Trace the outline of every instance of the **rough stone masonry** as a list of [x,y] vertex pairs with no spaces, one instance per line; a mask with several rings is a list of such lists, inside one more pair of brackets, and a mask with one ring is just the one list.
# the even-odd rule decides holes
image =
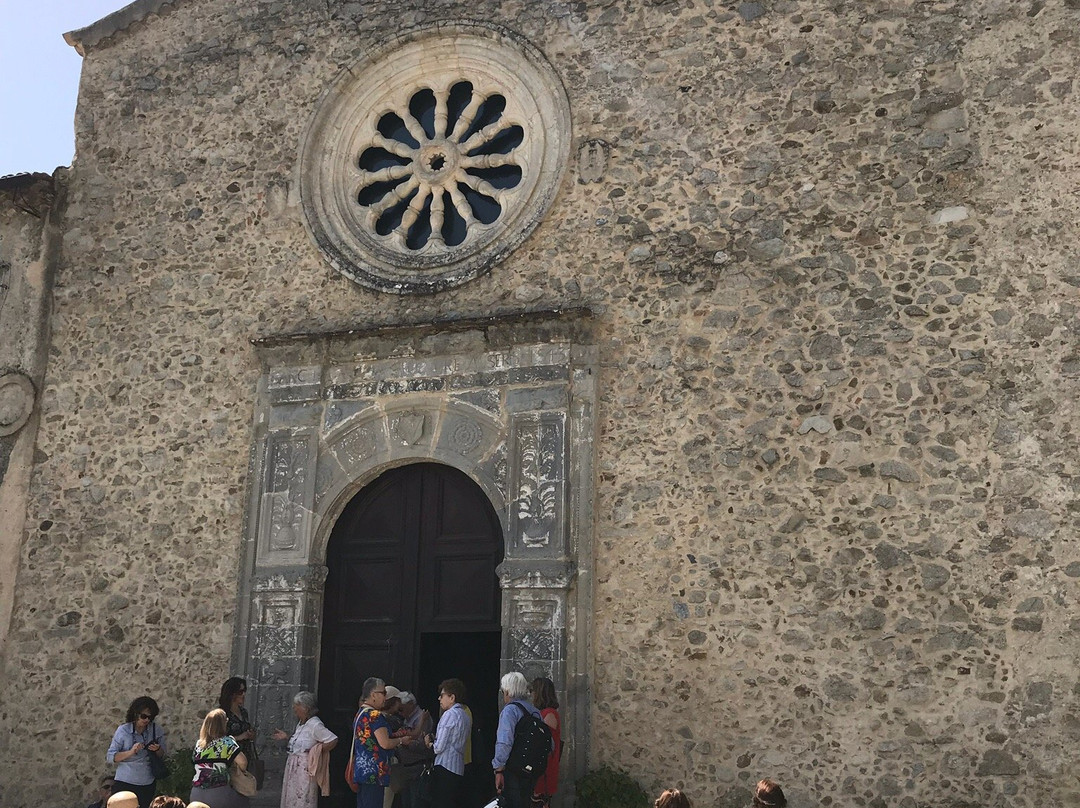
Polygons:
[[[223,677],[246,663],[234,657],[234,636],[250,632],[260,454],[273,362],[259,346],[296,334],[298,365],[334,334],[335,350],[312,359],[311,396],[288,411],[312,422],[312,451],[321,458],[334,374],[394,359],[465,364],[491,352],[567,351],[566,380],[596,374],[576,411],[569,381],[548,396],[503,382],[462,402],[447,388],[370,388],[371,412],[490,412],[491,447],[510,446],[515,400],[565,413],[572,461],[566,482],[567,575],[541,580],[567,614],[561,688],[571,704],[572,777],[604,764],[628,771],[650,791],[678,784],[701,806],[742,807],[759,776],[779,779],[795,807],[1062,808],[1080,803],[1074,751],[1080,735],[1078,346],[1080,267],[1080,4],[1075,0],[923,0],[720,2],[693,0],[274,2],[141,0],[70,38],[84,56],[74,161],[36,215],[0,186],[0,372],[26,378],[35,392],[26,420],[8,389],[0,415],[15,431],[0,437],[0,606],[12,600],[0,665],[0,805],[76,804],[103,769],[108,738],[132,696],[153,693],[175,744],[192,741]],[[549,63],[569,101],[569,147],[549,172],[552,198],[519,244],[497,252],[476,277],[428,295],[395,294],[358,284],[333,267],[304,224],[300,148],[325,91],[344,70],[406,32],[480,20],[521,40]],[[27,275],[49,285],[47,314],[10,282]],[[298,557],[315,566],[318,513],[312,510]],[[491,329],[485,321],[527,315],[556,325]],[[567,336],[555,312],[588,311],[582,330]],[[49,334],[46,353],[29,337],[8,355],[8,334]],[[316,575],[302,602],[318,603]],[[526,122],[523,149],[541,128]]]

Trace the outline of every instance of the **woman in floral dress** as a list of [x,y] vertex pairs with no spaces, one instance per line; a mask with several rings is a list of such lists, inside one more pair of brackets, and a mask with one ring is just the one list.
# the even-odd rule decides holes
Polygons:
[[360,709],[353,723],[352,776],[357,792],[356,808],[382,808],[385,788],[390,782],[390,750],[398,747],[409,738],[391,738],[389,724],[382,710],[387,698],[385,681],[371,676],[363,684]]
[[309,751],[317,744],[324,744],[327,752],[336,746],[337,736],[329,730],[317,716],[318,709],[314,694],[303,690],[293,698],[293,711],[299,723],[291,737],[280,729],[275,730],[272,736],[275,740],[288,740],[288,752],[281,794],[281,808],[316,808],[319,794],[318,782],[308,772]]

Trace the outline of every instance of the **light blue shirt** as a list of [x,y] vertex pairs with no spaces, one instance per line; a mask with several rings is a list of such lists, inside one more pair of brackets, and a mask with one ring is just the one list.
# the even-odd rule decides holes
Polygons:
[[[135,731],[133,723],[126,723],[119,726],[115,732],[107,753],[107,762],[111,764],[115,763],[117,767],[115,775],[116,780],[136,785],[149,785],[155,782],[150,766],[149,753],[145,746],[156,741],[161,745],[163,755],[167,753],[165,733],[153,722],[141,733]],[[132,757],[118,763],[114,759],[117,753],[130,751],[136,743],[143,743],[143,748]]]
[[534,715],[540,718],[540,711],[532,704],[523,700],[515,700],[505,705],[500,715],[496,737],[495,756],[492,762],[493,769],[497,771],[505,768],[514,740],[514,731],[518,722],[524,715],[526,709]]
[[434,763],[459,776],[463,776],[465,767],[464,756],[465,747],[471,731],[472,718],[460,704],[455,703],[449,710],[442,714],[438,723],[433,747],[436,755]]

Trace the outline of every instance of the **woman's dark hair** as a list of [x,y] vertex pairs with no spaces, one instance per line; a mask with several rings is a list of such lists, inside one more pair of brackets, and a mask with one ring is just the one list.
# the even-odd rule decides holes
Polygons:
[[556,710],[559,706],[554,685],[550,678],[540,677],[533,680],[531,687],[531,698],[533,705],[540,710],[551,708]]
[[463,704],[467,694],[466,688],[464,682],[457,678],[451,678],[441,682],[439,686],[440,691],[454,696],[456,703]]
[[141,696],[132,701],[127,711],[126,715],[125,722],[134,724],[138,717],[138,714],[146,710],[151,716],[151,722],[156,718],[160,711],[157,702],[152,698],[148,696]]
[[761,806],[765,808],[784,808],[787,804],[786,798],[779,784],[774,781],[767,779],[762,779],[757,783],[753,800],[753,806]]
[[150,804],[150,808],[186,808],[186,803],[180,798],[172,796],[160,795],[154,798]]
[[689,798],[678,789],[665,790],[654,802],[654,808],[693,808]]
[[240,677],[230,677],[222,686],[219,699],[219,707],[227,713],[231,713],[232,702],[234,698],[238,693],[246,691],[247,687],[246,680]]

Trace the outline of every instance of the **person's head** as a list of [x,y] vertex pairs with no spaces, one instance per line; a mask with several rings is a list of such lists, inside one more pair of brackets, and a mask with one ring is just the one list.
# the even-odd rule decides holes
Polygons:
[[155,700],[148,696],[141,696],[132,701],[127,711],[125,722],[134,724],[136,731],[142,731],[154,721],[159,713],[159,707]]
[[401,705],[400,714],[407,718],[411,717],[417,709],[416,697],[410,691],[402,691],[400,698],[401,698]]
[[384,708],[387,696],[387,688],[384,680],[376,677],[370,677],[363,682],[361,697],[361,702],[377,710],[381,710]]
[[130,791],[121,791],[110,796],[107,802],[107,808],[138,808],[139,804],[137,795]]
[[200,747],[204,747],[214,740],[224,737],[227,731],[227,716],[224,710],[219,708],[209,711],[203,721],[198,742]]
[[200,801],[195,801],[188,803],[187,808],[211,808],[208,805]]
[[187,808],[187,804],[180,798],[173,796],[157,795],[150,803],[149,808]]
[[692,808],[692,804],[687,796],[678,789],[670,789],[665,791],[654,801],[654,808]]
[[227,712],[231,712],[244,704],[247,686],[246,681],[240,677],[231,677],[222,685],[219,698],[219,707]]
[[448,710],[454,706],[454,704],[463,703],[466,697],[466,689],[463,681],[457,678],[447,679],[440,683],[439,690],[439,706],[442,711]]
[[550,708],[556,710],[559,706],[556,694],[554,684],[550,678],[540,677],[533,680],[530,690],[530,698],[535,707],[541,710]]
[[384,705],[384,711],[393,714],[399,713],[401,705],[401,691],[397,688],[391,685],[386,685],[386,701]]
[[529,684],[525,677],[522,673],[516,671],[505,674],[500,681],[500,689],[503,695],[505,702],[527,698],[529,693]]
[[786,798],[779,784],[772,780],[768,779],[762,779],[757,783],[753,800],[753,805],[757,808],[784,808],[787,804]]
[[318,712],[317,702],[314,694],[308,691],[300,691],[293,697],[292,708],[295,715],[299,722],[304,722],[314,715]]

